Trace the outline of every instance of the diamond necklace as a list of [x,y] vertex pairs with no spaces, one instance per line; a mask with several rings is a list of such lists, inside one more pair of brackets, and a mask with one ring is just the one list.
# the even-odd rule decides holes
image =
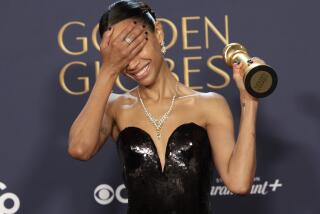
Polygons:
[[168,116],[172,110],[173,105],[177,94],[177,90],[178,84],[179,81],[176,82],[175,94],[172,99],[171,104],[167,112],[165,112],[161,118],[159,120],[153,117],[150,112],[149,112],[144,104],[140,95],[139,90],[140,87],[138,87],[138,91],[139,99],[143,107],[145,115],[146,115],[151,123],[155,126],[156,130],[156,132],[158,140],[160,140],[161,136],[160,129],[161,131],[162,126],[168,117]]

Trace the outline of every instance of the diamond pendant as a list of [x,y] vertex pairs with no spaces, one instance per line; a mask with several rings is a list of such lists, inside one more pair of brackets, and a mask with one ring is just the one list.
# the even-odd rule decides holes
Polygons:
[[161,137],[160,129],[157,129],[156,131],[156,135],[158,139],[159,141]]
[[150,112],[149,112],[144,104],[142,99],[140,95],[139,88],[141,87],[138,87],[138,94],[140,102],[143,108],[145,114],[148,118],[151,123],[156,127],[156,135],[158,140],[160,140],[161,136],[160,130],[161,130],[163,124],[168,118],[168,116],[172,110],[173,105],[176,97],[177,95],[177,90],[179,81],[176,82],[175,94],[172,99],[171,104],[167,112],[164,113],[164,114],[159,120],[153,117]]

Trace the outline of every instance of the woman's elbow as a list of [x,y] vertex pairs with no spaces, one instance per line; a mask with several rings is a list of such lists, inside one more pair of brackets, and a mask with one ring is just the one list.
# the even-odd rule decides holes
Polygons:
[[246,195],[250,194],[252,186],[252,184],[234,184],[236,185],[231,185],[227,188],[233,193],[239,195]]
[[70,143],[69,142],[68,150],[68,154],[75,159],[85,161],[90,159],[91,158],[91,154],[92,153],[88,152],[88,148],[86,148],[83,146]]

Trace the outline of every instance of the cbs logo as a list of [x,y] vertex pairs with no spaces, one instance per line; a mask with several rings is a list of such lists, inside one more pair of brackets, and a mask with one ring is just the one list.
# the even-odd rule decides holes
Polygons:
[[114,190],[110,185],[104,184],[100,184],[102,185],[97,186],[94,191],[94,197],[97,203],[104,205],[110,204],[115,198],[121,203],[128,203],[128,199],[121,196],[121,192],[124,190],[126,190],[126,188],[124,184],[118,186],[114,192]]
[[[20,207],[20,201],[18,197],[13,193],[4,193],[0,192],[0,214],[13,214],[17,212]],[[11,200],[13,203],[12,207],[8,208],[5,206],[5,202],[8,200]],[[6,189],[7,188],[5,184],[1,182],[0,183],[0,191],[2,191]]]

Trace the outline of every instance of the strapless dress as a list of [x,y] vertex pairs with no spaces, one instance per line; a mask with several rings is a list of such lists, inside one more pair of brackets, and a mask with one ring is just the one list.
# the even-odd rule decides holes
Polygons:
[[118,154],[120,158],[122,168],[124,183],[126,187],[128,196],[128,203],[127,214],[212,214],[212,202],[210,198],[210,191],[213,180],[213,166],[212,157],[207,130],[203,127],[193,122],[180,124],[169,137],[166,148],[164,169],[162,170],[156,147],[151,137],[147,132],[140,128],[132,126],[127,127],[120,131],[116,142]]

